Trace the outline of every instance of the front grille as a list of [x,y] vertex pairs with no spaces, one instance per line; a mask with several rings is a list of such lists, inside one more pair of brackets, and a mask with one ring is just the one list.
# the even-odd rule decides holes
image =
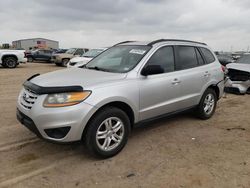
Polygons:
[[26,88],[22,94],[20,102],[23,107],[30,110],[35,102],[38,96],[38,95],[31,91],[32,90],[27,89]]

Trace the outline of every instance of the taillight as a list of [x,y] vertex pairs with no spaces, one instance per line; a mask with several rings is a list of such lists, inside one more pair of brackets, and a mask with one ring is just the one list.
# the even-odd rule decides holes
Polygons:
[[225,73],[226,69],[226,67],[222,65],[221,64],[221,68],[224,73]]

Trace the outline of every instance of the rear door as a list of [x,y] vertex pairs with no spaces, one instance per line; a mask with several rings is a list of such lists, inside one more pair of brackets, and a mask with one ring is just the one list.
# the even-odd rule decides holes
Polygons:
[[52,51],[48,50],[44,50],[44,60],[48,60],[47,61],[51,59],[52,53]]
[[176,68],[179,75],[180,82],[180,97],[179,99],[180,105],[183,109],[197,105],[199,103],[202,87],[203,89],[204,82],[204,78],[206,70],[204,68],[204,61],[199,51],[196,47],[190,46],[186,46],[178,45],[180,46],[175,46],[176,58]]
[[145,67],[149,65],[159,65],[163,70],[164,68],[164,73],[152,75],[145,76],[141,76],[141,79],[139,80],[140,98],[140,120],[144,120],[147,119],[164,114],[178,110],[179,106],[178,105],[178,100],[176,100],[180,91],[178,76],[176,75],[175,68],[175,64],[174,51],[172,46],[166,46],[162,47],[155,52],[144,66]]
[[44,50],[38,50],[35,55],[35,59],[40,60],[42,60],[44,57]]

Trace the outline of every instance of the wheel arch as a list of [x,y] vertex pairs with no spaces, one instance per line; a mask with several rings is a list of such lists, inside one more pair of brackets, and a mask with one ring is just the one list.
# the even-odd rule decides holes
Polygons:
[[135,121],[135,117],[136,119],[134,111],[130,105],[123,101],[111,101],[109,102],[104,104],[97,109],[91,116],[88,120],[85,127],[84,128],[82,134],[82,140],[84,139],[84,135],[85,135],[89,125],[89,122],[93,119],[95,115],[103,109],[107,107],[115,107],[120,109],[124,111],[127,115],[130,121],[131,127],[132,129]]
[[218,100],[220,96],[220,91],[219,87],[215,84],[213,84],[209,86],[206,90],[210,88],[214,90],[216,94]]
[[16,59],[17,61],[18,59],[18,57],[16,55],[12,54],[4,54],[1,59],[2,61],[6,58],[8,57],[12,57]]

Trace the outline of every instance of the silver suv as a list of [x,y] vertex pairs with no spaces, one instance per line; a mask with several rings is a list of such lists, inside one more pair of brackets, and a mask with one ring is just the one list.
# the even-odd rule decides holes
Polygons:
[[215,55],[206,44],[191,41],[162,39],[151,42],[132,42],[128,41],[117,44],[99,55],[82,68],[60,70],[42,75],[34,75],[25,82],[18,98],[17,109],[17,117],[20,122],[40,137],[47,140],[58,142],[70,142],[83,140],[87,147],[93,154],[105,158],[110,157],[120,152],[127,142],[129,133],[134,124],[193,108],[201,119],[208,119],[215,113],[217,100],[222,96],[224,87],[224,73]]

